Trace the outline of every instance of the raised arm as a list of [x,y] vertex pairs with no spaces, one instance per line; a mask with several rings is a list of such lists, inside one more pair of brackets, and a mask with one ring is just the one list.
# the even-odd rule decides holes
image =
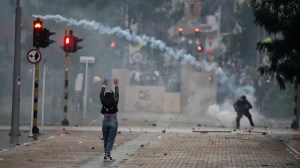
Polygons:
[[102,102],[104,95],[106,85],[107,87],[108,80],[107,79],[103,79],[102,84],[103,84],[100,92],[100,96],[99,94],[100,98],[101,102]]
[[118,105],[119,97],[119,89],[118,85],[119,83],[119,79],[118,78],[114,78],[113,81],[113,82],[115,85],[115,100]]

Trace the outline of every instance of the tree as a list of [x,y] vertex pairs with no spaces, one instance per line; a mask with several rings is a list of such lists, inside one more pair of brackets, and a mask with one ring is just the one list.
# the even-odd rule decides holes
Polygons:
[[260,52],[266,53],[269,57],[270,65],[266,66],[262,66],[258,69],[261,75],[275,76],[280,88],[281,89],[285,89],[285,83],[288,82],[299,84],[300,82],[300,67],[299,69],[300,61],[300,0],[251,0],[250,4],[254,13],[255,19],[255,23],[265,29],[272,39],[267,41],[258,42],[257,47]]

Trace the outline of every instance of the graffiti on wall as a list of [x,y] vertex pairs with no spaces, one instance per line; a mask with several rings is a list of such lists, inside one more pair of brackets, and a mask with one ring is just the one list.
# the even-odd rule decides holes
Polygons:
[[151,111],[152,104],[151,99],[151,94],[150,90],[144,89],[146,90],[141,90],[143,89],[139,90],[138,95],[138,99],[134,104],[134,110],[137,111],[147,112]]

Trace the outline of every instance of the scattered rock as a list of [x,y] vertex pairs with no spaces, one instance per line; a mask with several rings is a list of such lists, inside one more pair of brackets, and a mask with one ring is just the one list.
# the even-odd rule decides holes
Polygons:
[[103,140],[103,138],[99,139],[102,140]]
[[265,135],[268,133],[264,132],[261,134]]
[[75,125],[75,127],[78,127],[78,125]]
[[197,126],[201,127],[202,125],[201,124],[197,124]]
[[96,148],[92,147],[93,150]]
[[121,131],[118,131],[118,134],[121,134]]
[[166,133],[166,130],[162,130],[162,133]]
[[143,143],[141,146],[142,147],[144,147]]
[[164,155],[167,155],[167,153],[164,153]]
[[158,126],[155,124],[155,123],[151,125],[153,126]]

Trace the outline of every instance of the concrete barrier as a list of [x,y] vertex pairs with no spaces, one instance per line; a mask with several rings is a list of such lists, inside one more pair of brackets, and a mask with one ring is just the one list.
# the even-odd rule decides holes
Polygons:
[[163,112],[164,104],[164,99],[165,89],[164,87],[156,86],[127,86],[125,92],[125,106],[124,111],[133,112]]
[[164,94],[164,103],[163,112],[170,112],[179,113],[181,111],[180,106],[180,93],[174,92],[169,92],[168,94],[168,92]]

